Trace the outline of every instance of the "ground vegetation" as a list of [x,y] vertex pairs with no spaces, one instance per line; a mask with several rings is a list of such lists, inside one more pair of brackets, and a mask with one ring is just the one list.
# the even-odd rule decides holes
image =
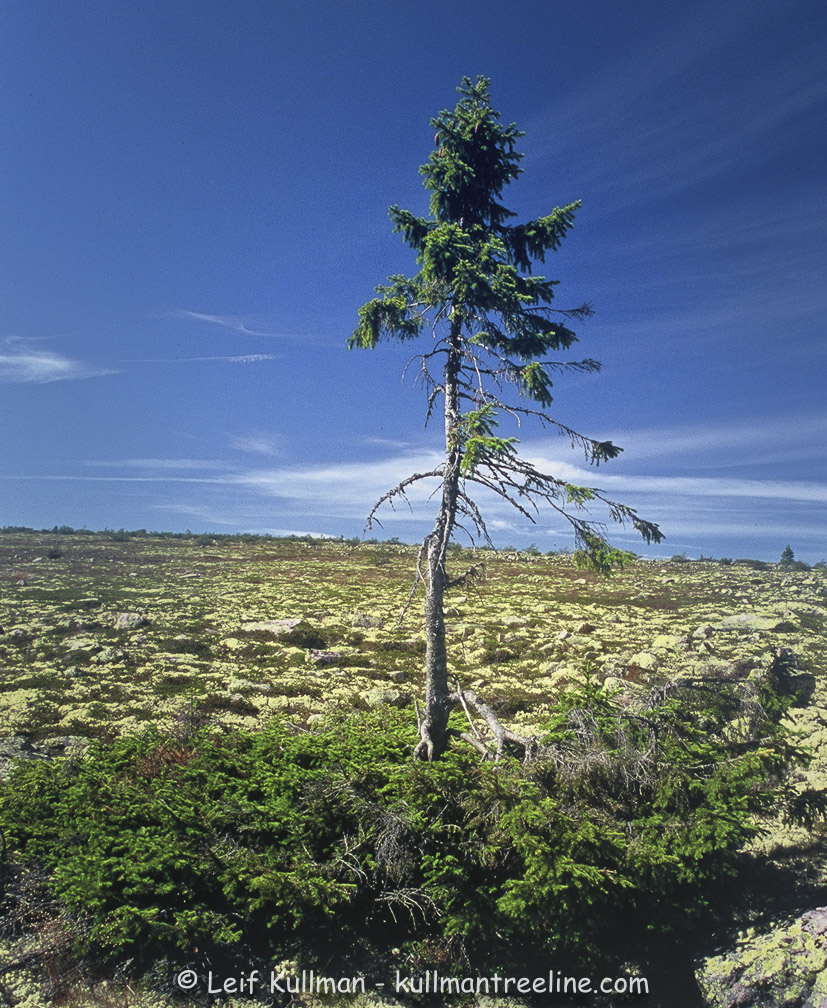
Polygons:
[[[134,537],[8,532],[0,540],[0,689],[4,920],[0,983],[12,992],[21,976],[41,997],[57,973],[71,981],[148,967],[156,1004],[175,969],[208,954],[228,963],[279,953],[294,962],[319,963],[346,932],[358,968],[476,968],[558,954],[585,966],[602,956],[622,964],[626,936],[658,962],[677,948],[700,956],[710,936],[769,917],[780,899],[789,914],[808,912],[827,875],[820,866],[819,798],[827,783],[827,738],[824,730],[827,584],[823,572],[711,562],[638,561],[610,579],[573,567],[570,555],[464,550],[461,563],[484,562],[493,575],[482,589],[455,596],[445,623],[464,689],[486,696],[501,717],[541,742],[534,760],[481,763],[473,748],[457,748],[436,764],[409,762],[417,725],[411,696],[422,686],[424,634],[412,612],[398,624],[398,587],[417,550],[399,543]],[[798,747],[812,751],[810,762],[796,765]],[[469,730],[459,706],[451,726]]]

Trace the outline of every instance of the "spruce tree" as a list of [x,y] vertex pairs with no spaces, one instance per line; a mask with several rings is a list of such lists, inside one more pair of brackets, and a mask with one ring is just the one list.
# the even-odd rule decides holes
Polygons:
[[[557,250],[573,223],[577,201],[523,224],[508,223],[516,215],[500,202],[504,187],[522,173],[516,143],[523,134],[512,124],[503,126],[489,99],[489,78],[462,79],[459,104],[433,118],[435,148],[420,172],[431,198],[429,219],[394,206],[388,210],[395,229],[416,253],[419,270],[414,276],[393,275],[359,311],[360,321],[348,345],[371,349],[384,339],[410,341],[431,333],[434,341],[415,359],[428,393],[427,418],[439,407],[444,419],[444,460],[431,471],[411,475],[381,497],[367,519],[370,528],[380,504],[397,502],[419,480],[438,480],[438,509],[434,526],[423,542],[416,579],[425,583],[426,694],[415,757],[434,759],[446,749],[449,737],[448,719],[454,704],[472,705],[488,723],[499,755],[506,743],[530,744],[501,726],[491,709],[473,694],[450,689],[444,614],[445,592],[472,579],[475,568],[456,575],[448,572],[447,548],[458,527],[490,543],[484,518],[471,493],[478,487],[493,492],[533,522],[541,505],[548,505],[571,524],[576,542],[575,563],[605,572],[624,563],[630,555],[609,545],[600,524],[586,517],[585,506],[596,502],[604,504],[613,520],[630,523],[648,543],[663,538],[657,526],[595,488],[576,485],[541,471],[517,453],[517,438],[500,433],[501,413],[518,422],[531,419],[560,431],[595,466],[620,454],[617,445],[584,436],[550,416],[553,374],[568,370],[593,372],[601,366],[592,359],[565,361],[548,358],[548,354],[567,350],[578,339],[569,325],[592,314],[589,304],[569,310],[552,307],[556,282],[532,274],[532,266]],[[491,750],[474,733],[462,735],[486,754]]]

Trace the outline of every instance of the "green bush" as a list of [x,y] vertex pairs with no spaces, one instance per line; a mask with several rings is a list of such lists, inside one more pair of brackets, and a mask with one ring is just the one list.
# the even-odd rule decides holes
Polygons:
[[387,960],[394,948],[420,967],[510,966],[566,954],[585,960],[625,956],[650,931],[678,930],[704,913],[736,866],[738,849],[756,832],[753,815],[779,803],[784,769],[798,757],[776,725],[785,708],[770,677],[745,704],[738,687],[665,689],[634,714],[591,682],[565,696],[549,723],[535,759],[480,763],[477,753],[459,747],[432,765],[410,760],[416,730],[402,711],[369,712],[306,731],[276,719],[259,732],[204,727],[177,737],[153,729],[94,748],[85,758],[65,763],[21,762],[0,790],[0,824],[18,880],[22,869],[45,871],[50,891],[70,915],[84,923],[76,952],[147,965],[165,958],[249,964],[252,956],[299,956],[312,963],[347,948]]

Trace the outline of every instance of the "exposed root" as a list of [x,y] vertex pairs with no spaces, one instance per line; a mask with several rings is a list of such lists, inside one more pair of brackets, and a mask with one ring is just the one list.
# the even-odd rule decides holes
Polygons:
[[[447,696],[448,707],[461,706],[469,723],[470,731],[461,732],[455,729],[447,729],[444,734],[444,741],[441,745],[431,732],[431,726],[427,718],[421,718],[417,707],[418,728],[420,739],[413,751],[413,760],[432,761],[441,755],[449,738],[454,737],[462,739],[478,751],[484,760],[499,761],[510,748],[519,750],[525,763],[538,753],[538,742],[534,738],[520,735],[505,727],[492,708],[471,691],[464,691],[457,682],[457,690]],[[473,721],[471,708],[481,717],[485,724],[484,735]]]
[[470,691],[464,691],[458,686],[457,692],[451,695],[451,701],[462,705],[468,716],[468,705],[474,708],[484,721],[493,738],[495,748],[492,753],[490,746],[486,744],[474,726],[475,737],[468,737],[467,733],[462,733],[462,737],[480,751],[483,746],[487,752],[486,757],[497,761],[502,758],[508,743],[522,750],[523,759],[527,761],[533,756],[537,749],[536,739],[515,733],[503,725],[492,708]]

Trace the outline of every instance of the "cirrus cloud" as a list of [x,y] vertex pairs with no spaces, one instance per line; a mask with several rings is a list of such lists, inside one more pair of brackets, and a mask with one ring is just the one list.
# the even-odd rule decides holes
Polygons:
[[24,340],[12,337],[6,339],[4,347],[0,348],[0,383],[44,383],[104,376],[119,373],[113,370],[85,363],[52,351],[34,349]]

